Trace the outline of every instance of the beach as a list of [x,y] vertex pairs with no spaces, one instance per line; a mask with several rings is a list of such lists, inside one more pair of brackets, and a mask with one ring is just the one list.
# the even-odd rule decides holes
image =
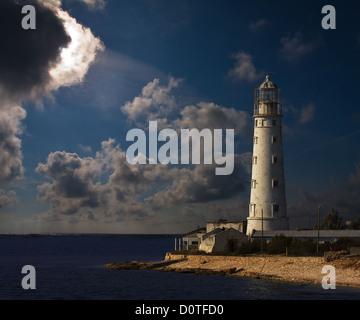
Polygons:
[[260,255],[238,256],[204,255],[199,255],[167,253],[164,261],[158,262],[133,262],[107,264],[108,268],[119,269],[149,269],[167,272],[193,273],[202,274],[216,274],[237,277],[246,277],[304,283],[320,284],[327,273],[322,273],[322,268],[328,265],[333,266],[336,271],[336,286],[360,287],[360,256],[344,256],[329,261],[323,257],[293,257],[278,255]]

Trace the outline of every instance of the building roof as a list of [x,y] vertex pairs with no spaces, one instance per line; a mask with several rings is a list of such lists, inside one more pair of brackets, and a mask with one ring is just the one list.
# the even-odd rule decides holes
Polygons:
[[211,231],[202,236],[202,240],[204,240],[213,235],[215,235],[219,233],[225,229],[223,228],[216,228]]
[[246,236],[245,234],[233,228],[215,228],[215,229],[209,232],[202,236],[202,240],[204,240],[210,237],[213,237],[218,235],[224,232],[228,232],[228,231],[232,230],[239,234]]
[[264,89],[270,88],[271,89],[276,89],[277,87],[274,81],[270,80],[270,76],[268,75],[266,75],[266,77],[265,81],[261,84],[259,88]]
[[192,237],[190,236],[197,237],[197,234],[201,233],[205,234],[206,232],[206,228],[198,228],[194,230],[189,232],[182,235],[181,234],[181,238],[188,237]]
[[[301,238],[316,238],[318,234],[318,230],[273,230],[269,231],[263,231],[263,238],[271,238],[277,235],[282,235],[286,237]],[[360,230],[319,230],[319,238],[360,238]],[[262,238],[262,230],[257,230],[250,236],[253,238]]]

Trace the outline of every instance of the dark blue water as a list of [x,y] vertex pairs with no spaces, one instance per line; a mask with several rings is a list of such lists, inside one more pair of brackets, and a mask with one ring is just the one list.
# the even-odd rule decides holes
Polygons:
[[[275,299],[279,300],[324,299],[360,299],[360,289],[338,287],[334,290],[325,290],[319,285],[298,284],[266,280],[217,276],[171,273],[152,271],[130,270],[113,270],[105,267],[105,263],[128,261],[159,261],[163,259],[166,252],[173,250],[174,236],[166,235],[0,235],[0,299],[43,300],[147,300],[234,300]],[[36,270],[36,290],[24,290],[21,285],[22,278],[26,276],[20,272],[24,265],[33,265]]]

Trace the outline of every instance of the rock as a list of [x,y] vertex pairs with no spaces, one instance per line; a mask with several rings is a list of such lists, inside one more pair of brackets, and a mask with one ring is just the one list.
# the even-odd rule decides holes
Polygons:
[[336,260],[340,259],[344,256],[347,255],[347,251],[345,250],[341,250],[343,251],[330,251],[325,253],[324,258],[327,262]]

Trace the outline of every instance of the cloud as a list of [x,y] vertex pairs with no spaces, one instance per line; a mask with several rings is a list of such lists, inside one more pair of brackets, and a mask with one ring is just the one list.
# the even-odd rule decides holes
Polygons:
[[78,84],[82,82],[96,56],[99,52],[104,50],[104,47],[100,39],[94,36],[89,28],[84,27],[80,24],[66,12],[59,9],[57,13],[63,22],[64,27],[66,31],[71,37],[71,41],[68,46],[61,51],[59,61],[49,72],[51,76],[51,81],[48,82],[47,90],[51,92],[63,86],[70,86]]
[[309,122],[314,118],[315,114],[315,105],[312,103],[309,104],[301,109],[300,114],[300,118],[299,116],[298,122],[302,124],[305,124]]
[[250,130],[251,118],[248,112],[223,107],[211,102],[200,102],[194,105],[182,106],[177,102],[176,96],[174,90],[180,86],[181,79],[170,78],[167,85],[161,85],[159,79],[155,79],[143,87],[140,95],[135,97],[132,101],[127,102],[121,107],[121,111],[132,121],[137,125],[144,128],[148,126],[148,121],[154,120],[158,122],[158,129],[165,127],[171,127],[176,130],[196,128],[200,130],[205,128],[214,129],[235,129],[236,134],[244,134]]
[[253,57],[249,54],[245,52],[239,52],[231,56],[233,57],[231,58],[235,59],[235,65],[230,71],[229,69],[228,75],[234,79],[239,81],[254,82],[261,78],[263,73],[257,71],[253,63]]
[[22,177],[24,170],[22,164],[21,141],[19,137],[22,133],[22,120],[27,116],[23,104],[30,101],[41,106],[43,99],[52,97],[52,92],[58,90],[62,86],[68,86],[81,83],[90,66],[93,62],[97,52],[103,48],[99,39],[93,36],[90,30],[82,26],[60,8],[61,1],[29,1],[36,9],[36,19],[37,25],[35,30],[25,30],[21,28],[21,21],[23,17],[21,10],[23,5],[16,1],[8,0],[1,0],[0,5],[0,28],[7,31],[1,34],[2,48],[0,52],[0,184],[4,185],[14,179]]
[[[113,139],[102,142],[101,150],[93,157],[81,157],[76,154],[60,151],[50,154],[46,162],[38,165],[36,171],[51,181],[38,186],[38,200],[49,203],[51,210],[43,217],[48,219],[53,215],[60,220],[67,216],[85,219],[84,213],[89,214],[92,220],[120,221],[141,220],[156,217],[156,213],[181,204],[204,203],[229,199],[245,190],[251,165],[251,154],[235,155],[235,169],[233,174],[228,176],[215,176],[215,165],[194,165],[187,168],[162,165],[130,165],[126,159],[126,154]],[[178,131],[184,128],[201,128],[219,129],[234,128],[238,134],[246,132],[251,122],[250,115],[245,112],[222,107],[212,103],[201,102],[197,104],[183,107],[179,105],[174,91],[182,80],[171,78],[164,85],[156,78],[143,87],[140,94],[124,104],[121,109],[131,122],[146,128],[149,120],[158,120],[160,125],[171,127]]]
[[[12,180],[22,178],[24,174],[24,169],[22,163],[21,141],[20,136],[23,131],[22,121],[27,116],[23,104],[30,101],[41,107],[44,98],[52,98],[52,93],[62,86],[68,86],[81,83],[89,67],[93,63],[96,53],[103,48],[100,41],[92,35],[89,29],[83,27],[60,8],[61,1],[33,1],[27,2],[36,6],[36,16],[37,26],[36,30],[23,30],[20,23],[23,17],[21,10],[22,6],[19,2],[10,0],[1,0],[0,5],[0,28],[7,31],[2,33],[1,38],[2,46],[0,52],[0,184],[4,189],[0,188],[0,209],[10,206],[17,199],[15,191],[6,189]],[[67,191],[69,195],[78,195],[86,192],[96,194],[94,190],[81,189],[89,179],[81,175],[75,175],[73,180],[65,181],[68,176],[64,175],[60,183],[53,189],[46,190],[43,196],[51,201],[54,197],[56,190]],[[69,212],[78,206],[76,197],[72,197],[65,211]],[[79,200],[93,207],[99,199],[90,198]],[[71,189],[66,189],[66,184],[70,184],[74,182]],[[56,215],[51,214],[52,219],[56,219]]]
[[293,35],[281,38],[281,43],[280,56],[285,60],[289,62],[294,62],[298,61],[315,50],[318,46],[318,41],[306,42],[302,33],[298,32]]
[[21,140],[17,136],[22,133],[21,121],[26,117],[26,112],[22,107],[17,106],[6,109],[0,109],[0,186],[14,179],[21,178],[23,175],[21,146]]
[[84,3],[91,9],[103,9],[105,6],[105,0],[78,0]]
[[92,152],[92,147],[90,146],[86,146],[79,143],[78,145],[79,147],[83,152],[90,153]]
[[72,99],[76,99],[80,103],[87,106],[100,108],[104,110],[108,110],[114,108],[119,108],[119,101],[130,101],[139,93],[139,89],[151,79],[163,79],[167,82],[168,75],[150,65],[148,65],[131,57],[115,51],[109,48],[105,48],[105,50],[97,52],[96,61],[89,70],[84,79],[83,85],[68,88],[64,93]]
[[248,184],[248,173],[246,169],[250,160],[249,154],[235,155],[235,163],[233,175],[225,176],[215,176],[214,171],[215,165],[196,165],[194,169],[184,168],[176,171],[172,185],[164,190],[160,191],[153,196],[146,199],[146,202],[157,208],[175,205],[180,205],[194,203],[202,203],[220,200],[229,199],[243,191],[245,191]]
[[2,33],[1,40],[3,44],[0,53],[0,97],[1,105],[5,105],[8,103],[19,104],[25,100],[36,99],[43,94],[44,88],[51,80],[51,76],[48,71],[58,62],[60,50],[69,44],[71,39],[67,33],[61,20],[52,10],[47,7],[33,3],[36,8],[37,30],[23,30],[20,23],[23,16],[21,12],[22,5],[15,1],[9,0],[2,0],[0,3],[0,28],[7,31]]
[[16,199],[16,195],[14,191],[9,191],[7,193],[4,189],[0,189],[0,209],[6,207],[11,206]]
[[[248,183],[247,175],[249,174],[248,168],[251,163],[251,154],[236,155],[234,175],[226,176],[215,176],[214,171],[214,165],[196,165],[194,169],[173,167],[162,165],[130,165],[126,160],[126,154],[113,139],[102,142],[102,147],[95,157],[81,157],[77,154],[57,151],[48,156],[46,163],[40,163],[36,169],[38,173],[51,180],[38,186],[38,201],[50,203],[50,210],[41,217],[48,220],[52,216],[59,220],[69,217],[84,218],[85,213],[94,220],[113,221],[141,220],[155,216],[160,210],[179,205],[197,203],[205,203],[220,200],[230,199],[245,190]],[[150,193],[153,195],[144,197]]]
[[201,102],[195,105],[186,106],[179,111],[180,117],[173,121],[173,126],[180,129],[189,128],[189,129],[194,128],[201,130],[205,128],[214,129],[235,129],[235,134],[242,134],[246,133],[250,130],[251,120],[249,113],[241,110],[236,110],[233,108],[225,108],[211,102]]
[[265,19],[260,19],[254,22],[251,22],[248,27],[251,28],[249,29],[255,32],[258,31],[264,27],[268,24],[268,21]]
[[36,167],[36,172],[50,179],[51,181],[38,186],[38,201],[50,203],[51,208],[46,217],[52,214],[56,216],[63,215],[79,216],[85,213],[91,213],[93,217],[105,216],[108,220],[123,218],[130,214],[132,218],[149,216],[154,213],[142,204],[140,198],[142,192],[148,188],[156,186],[156,180],[159,176],[164,181],[168,175],[163,167],[145,166],[137,165],[133,166],[127,163],[125,154],[112,138],[102,143],[102,147],[95,157],[81,157],[77,154],[57,151],[48,156],[46,163],[41,163]]
[[180,79],[176,79],[171,77],[167,86],[162,86],[159,79],[156,78],[151,82],[144,86],[140,95],[136,97],[131,101],[126,102],[124,106],[121,107],[121,111],[128,116],[130,120],[143,127],[148,125],[148,121],[156,120],[166,122],[166,118],[172,114],[177,108],[175,97],[172,92],[178,86],[181,81]]
[[300,108],[301,109],[297,108],[290,104],[285,104],[283,108],[283,111],[287,113],[291,113],[296,119],[299,124],[306,124],[313,120],[315,116],[316,108],[315,103],[311,102],[306,105]]
[[[309,192],[303,189],[299,189],[298,192],[300,199],[299,203],[290,204],[288,210],[291,219],[293,217],[307,226],[309,216],[317,217],[318,207],[321,206],[321,215],[323,217],[333,208],[339,211],[339,215],[343,218],[343,222],[350,220],[355,220],[359,217],[360,199],[360,163],[354,164],[355,170],[345,180],[335,181],[333,177],[329,180],[328,188],[315,193],[316,192]],[[316,223],[314,221],[311,227]]]
[[97,186],[93,182],[99,170],[99,166],[93,158],[81,158],[76,154],[72,154],[64,152],[56,152],[50,154],[47,160],[47,164],[39,164],[35,171],[52,179],[52,184],[46,183],[38,187],[40,200],[52,203],[52,207],[55,211],[60,210],[61,213],[68,214],[74,213],[78,207],[98,207],[101,201]]

